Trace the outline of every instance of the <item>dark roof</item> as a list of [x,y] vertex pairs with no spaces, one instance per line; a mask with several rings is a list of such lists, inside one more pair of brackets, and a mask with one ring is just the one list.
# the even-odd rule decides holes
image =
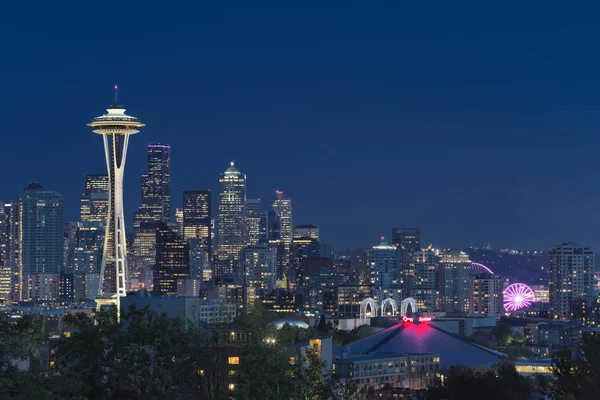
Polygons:
[[30,182],[28,186],[24,189],[27,190],[38,190],[43,189],[42,185],[38,182]]
[[407,323],[399,323],[399,324],[379,332],[346,346],[344,350],[350,354],[397,353],[413,353],[440,354],[440,366],[443,370],[453,365],[489,367],[506,355],[483,347],[454,336],[427,323]]
[[299,225],[295,226],[295,230],[296,228],[303,229],[316,229],[319,227],[309,224],[307,225]]

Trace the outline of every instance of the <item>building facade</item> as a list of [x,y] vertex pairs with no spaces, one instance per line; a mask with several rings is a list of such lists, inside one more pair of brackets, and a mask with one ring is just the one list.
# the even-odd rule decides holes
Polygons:
[[245,244],[248,246],[252,246],[257,245],[260,241],[261,235],[260,231],[261,219],[261,206],[260,199],[247,199],[245,205]]
[[471,273],[472,267],[472,263],[467,253],[459,250],[449,250],[441,253],[439,261],[438,268],[439,307],[441,311],[451,312],[456,311],[469,313],[471,311],[472,293],[472,277]]
[[382,238],[379,244],[366,251],[365,258],[370,284],[377,289],[387,289],[399,287],[400,282],[400,253],[396,245],[390,245]]
[[85,191],[81,196],[80,215],[80,220],[83,222],[94,222],[106,224],[108,216],[110,180],[108,174],[87,174],[85,177],[86,182]]
[[58,300],[58,283],[55,278],[59,276],[64,260],[63,236],[64,232],[63,203],[63,196],[55,191],[44,190],[39,183],[34,182],[29,185],[17,200],[13,202],[11,232],[11,264],[16,268],[15,299],[19,301],[28,300]]
[[171,180],[170,145],[164,144],[149,144],[147,148],[148,150],[148,158],[147,189],[142,200],[142,208],[146,209],[152,221],[160,221],[166,223],[170,221],[171,209],[171,193],[170,188]]
[[177,283],[178,279],[185,279],[189,277],[189,248],[188,243],[184,240],[174,231],[168,228],[166,224],[161,223],[156,231],[156,260],[154,268],[154,283],[152,293],[157,296],[177,296]]
[[257,292],[265,295],[270,293],[275,287],[277,264],[277,249],[267,244],[260,244],[253,246],[249,246],[244,249],[244,282],[246,286],[253,287]]
[[504,316],[503,299],[503,288],[501,276],[489,274],[485,273],[485,274],[476,275],[473,280],[473,288],[472,311],[473,313],[484,316]]
[[197,239],[201,247],[203,248],[207,258],[206,262],[212,258],[212,242],[211,238],[212,234],[211,219],[211,190],[185,190],[183,193],[183,238],[186,240]]
[[246,177],[235,167],[234,162],[231,162],[229,167],[219,178],[219,188],[217,210],[217,236],[218,240],[215,269],[215,276],[225,276],[239,271],[239,266],[241,251],[244,246],[244,208],[246,200]]
[[594,283],[594,271],[595,255],[594,250],[587,246],[582,246],[573,242],[569,242],[560,245],[554,246],[549,250],[549,290],[551,313],[552,318],[562,320],[570,320],[572,316],[571,313],[571,303],[577,299],[584,298],[593,289]]

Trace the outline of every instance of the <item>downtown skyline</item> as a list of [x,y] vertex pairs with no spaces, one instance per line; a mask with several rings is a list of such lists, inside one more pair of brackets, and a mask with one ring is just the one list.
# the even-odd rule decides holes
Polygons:
[[[105,167],[99,139],[88,134],[83,124],[111,103],[111,85],[122,85],[122,102],[149,125],[131,145],[125,177],[125,218],[129,225],[140,199],[139,176],[144,173],[147,143],[169,143],[172,147],[172,208],[181,207],[183,190],[209,189],[216,193],[218,176],[232,159],[248,178],[248,197],[269,202],[277,188],[294,200],[294,223],[319,225],[324,241],[342,249],[370,246],[396,226],[419,226],[424,240],[440,247],[464,247],[470,240],[491,242],[493,247],[544,248],[569,240],[599,248],[597,205],[600,201],[599,164],[596,159],[600,81],[595,72],[599,65],[594,38],[598,36],[594,9],[524,6],[497,10],[474,4],[467,10],[450,4],[433,9],[415,3],[389,9],[344,7],[288,9],[284,6],[259,10],[216,5],[200,10],[202,23],[172,22],[168,11],[160,32],[134,21],[114,34],[95,29],[104,16],[102,11],[83,22],[58,8],[48,12],[57,27],[34,19],[20,25],[18,17],[1,27],[14,40],[5,51],[11,62],[2,66],[4,95],[0,101],[0,127],[11,151],[5,153],[6,173],[0,195],[5,202],[15,198],[30,181],[38,181],[46,188],[64,193],[66,221],[76,220],[86,174],[102,173]],[[141,12],[151,21],[160,14],[150,7]],[[125,4],[123,13],[141,11]],[[68,109],[68,118],[57,117]]]

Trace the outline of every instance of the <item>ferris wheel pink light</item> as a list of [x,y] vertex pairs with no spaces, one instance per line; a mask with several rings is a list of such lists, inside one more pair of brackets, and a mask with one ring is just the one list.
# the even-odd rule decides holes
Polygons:
[[503,293],[504,297],[504,308],[506,312],[515,311],[530,307],[535,301],[535,295],[532,289],[528,286],[524,284],[520,283],[515,283],[510,285],[505,289]]

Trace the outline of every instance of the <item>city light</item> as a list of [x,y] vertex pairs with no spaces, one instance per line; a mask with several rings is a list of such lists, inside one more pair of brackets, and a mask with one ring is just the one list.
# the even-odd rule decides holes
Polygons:
[[[417,319],[418,322],[428,322],[432,321],[432,318],[428,316],[421,316],[417,317]],[[402,319],[403,322],[414,322],[414,317],[411,317],[403,316]]]
[[503,293],[504,297],[504,307],[505,311],[515,311],[530,307],[535,301],[535,295],[532,289],[528,286],[524,284],[520,283],[514,283],[506,288]]

